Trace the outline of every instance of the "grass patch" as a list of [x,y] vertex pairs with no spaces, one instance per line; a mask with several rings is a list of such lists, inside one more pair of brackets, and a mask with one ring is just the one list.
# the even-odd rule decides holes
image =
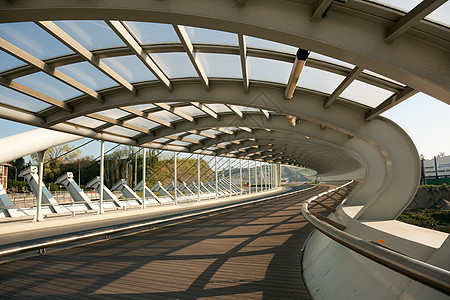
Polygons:
[[418,226],[440,231],[450,233],[450,210],[446,210],[442,209],[439,205],[435,205],[427,209],[418,209],[405,211],[396,219],[399,221]]

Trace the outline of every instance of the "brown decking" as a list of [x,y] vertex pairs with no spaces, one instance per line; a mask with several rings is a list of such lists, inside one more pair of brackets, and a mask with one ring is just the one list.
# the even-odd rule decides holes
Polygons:
[[[309,295],[303,283],[301,272],[301,248],[312,228],[301,215],[301,202],[319,192],[323,191],[326,187],[319,187],[313,191],[308,191],[301,194],[212,217],[145,232],[138,234],[52,253],[1,265],[0,270],[0,298],[51,299],[71,298],[76,299],[90,298],[191,299],[197,298],[248,299],[274,298],[281,299],[309,299]],[[317,205],[310,210],[318,212],[325,210]],[[334,201],[328,200],[323,202],[333,206]]]

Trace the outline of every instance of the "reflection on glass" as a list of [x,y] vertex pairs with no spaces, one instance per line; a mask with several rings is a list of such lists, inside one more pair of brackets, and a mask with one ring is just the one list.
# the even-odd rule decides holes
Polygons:
[[252,79],[268,81],[282,83],[287,84],[288,80],[292,67],[292,63],[283,62],[274,60],[267,59],[254,57],[248,57],[249,78]]
[[1,63],[0,68],[0,72],[6,70],[12,69],[26,64],[22,61],[5,52],[0,50],[0,61]]
[[44,109],[51,107],[51,105],[40,101],[28,96],[10,89],[0,85],[0,103],[7,104],[16,107],[34,112],[38,112]]
[[393,93],[389,91],[383,89],[357,80],[355,80],[346,88],[340,96],[347,99],[366,105],[372,107],[376,107],[392,95]]
[[297,52],[298,48],[288,45],[271,41],[257,38],[249,36],[246,36],[246,39],[247,47],[261,48],[266,49],[289,53],[294,54]]
[[240,57],[236,55],[221,54],[201,53],[197,53],[201,63],[208,77],[214,77],[237,78],[242,78],[242,72],[241,68]]
[[174,42],[181,43],[176,33],[171,24],[154,23],[146,22],[138,22],[126,21],[125,23],[138,39],[141,44],[146,44],[163,43]]
[[44,59],[67,54],[74,53],[72,51],[34,23],[30,22],[21,22],[19,23],[4,23],[0,24],[0,37],[20,48],[26,52],[40,59]]
[[79,20],[75,21],[55,21],[54,23],[67,33],[79,43],[89,50],[96,49],[111,47],[124,46],[124,43],[104,21],[86,20]]
[[89,127],[92,128],[97,128],[107,123],[98,120],[83,116],[69,120],[68,122],[83,126]]
[[192,43],[206,43],[213,44],[234,45],[238,45],[238,38],[237,34],[221,31],[202,28],[185,26],[187,32],[190,39]]
[[308,67],[304,67],[302,71],[301,75],[297,84],[297,86],[304,87],[309,89],[327,93],[331,93],[337,88],[344,78],[344,76],[325,71],[318,69]]
[[56,99],[63,101],[78,96],[82,94],[81,92],[42,72],[39,72],[17,78],[15,81],[26,86]]
[[150,70],[134,55],[127,56],[122,56],[102,59],[103,62],[125,79],[130,82],[137,82],[151,80],[155,80],[156,78]]
[[186,53],[156,53],[152,55],[153,57],[170,78],[191,77],[198,77],[198,76],[193,66]]
[[62,66],[55,68],[62,72],[88,87],[94,90],[98,90],[118,85],[118,84],[89,63],[87,62],[80,62],[78,63]]

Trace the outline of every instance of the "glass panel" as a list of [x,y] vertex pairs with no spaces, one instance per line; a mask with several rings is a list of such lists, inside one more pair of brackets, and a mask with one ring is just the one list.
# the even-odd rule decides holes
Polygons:
[[309,56],[309,58],[312,58],[335,64],[353,69],[356,66],[349,63],[336,59],[332,58],[328,56],[313,52],[311,52]]
[[399,82],[384,76],[377,73],[373,72],[369,70],[364,70],[363,73],[364,73],[375,76],[377,77],[388,81],[402,86],[407,86],[404,84]]
[[427,16],[425,19],[428,20],[439,23],[448,27],[450,27],[450,2],[447,1],[447,2],[442,5]]
[[103,62],[125,79],[130,82],[135,82],[151,80],[155,80],[156,78],[150,70],[134,55],[128,56],[122,56],[102,59]]
[[59,100],[63,101],[83,94],[79,91],[42,72],[35,73],[18,78],[15,81],[26,86],[45,94]]
[[234,45],[238,45],[238,38],[237,34],[221,31],[202,28],[185,26],[185,28],[192,43],[202,43],[217,44]]
[[210,129],[202,131],[207,134],[217,135],[222,133],[221,132],[213,129]]
[[162,138],[158,138],[158,139],[151,141],[153,142],[160,143],[164,143],[170,141],[170,139]]
[[98,90],[103,89],[108,87],[117,86],[117,83],[108,77],[96,68],[86,61],[78,63],[62,66],[55,68],[81,83],[94,90]]
[[182,141],[174,141],[169,143],[172,145],[185,146],[191,145],[191,143]]
[[155,105],[151,104],[142,104],[138,105],[129,106],[131,107],[138,110],[143,111],[150,109],[155,107]]
[[40,59],[44,59],[67,54],[74,53],[72,51],[34,23],[30,22],[21,22],[19,23],[6,23],[0,24],[0,36],[4,39],[34,56]]
[[371,107],[376,107],[392,95],[394,93],[374,86],[357,80],[355,80],[347,87],[341,95],[341,97],[360,103],[364,104]]
[[104,21],[82,20],[75,21],[54,21],[58,26],[72,37],[78,42],[86,48],[90,50],[111,47],[122,46],[126,45],[124,43],[113,31]]
[[296,86],[298,86],[327,93],[331,93],[337,88],[344,78],[344,76],[339,75],[329,72],[318,69],[307,67],[305,66],[302,71],[300,78]]
[[186,137],[186,138],[194,140],[199,140],[197,141],[203,140],[206,138],[195,134],[191,134],[187,136]]
[[197,73],[194,68],[186,53],[156,53],[152,55],[153,57],[170,78],[189,77],[198,77]]
[[183,119],[169,112],[165,111],[160,111],[158,112],[150,113],[149,115],[159,118],[165,121],[170,122]]
[[166,43],[171,42],[181,43],[172,25],[168,24],[155,23],[145,22],[138,22],[126,21],[125,23],[138,39],[141,44]]
[[251,107],[237,106],[238,109],[245,112],[247,111],[250,112],[259,112],[259,109]]
[[249,78],[252,79],[262,80],[281,83],[286,84],[288,80],[292,67],[292,63],[283,62],[274,60],[252,57],[248,57]]
[[218,54],[212,54],[198,53],[197,55],[208,77],[215,77],[238,78],[242,78],[242,72],[241,68],[240,57],[236,55]]
[[263,39],[253,37],[249,36],[246,36],[246,41],[247,47],[260,48],[279,51],[281,52],[285,52],[293,54],[296,54],[298,48],[288,45],[271,41]]
[[146,119],[138,117],[139,118],[135,118],[128,121],[126,121],[126,123],[149,129],[152,129],[161,125],[159,124]]
[[96,128],[100,126],[104,125],[107,123],[98,120],[83,116],[82,117],[78,117],[70,120],[67,122],[75,123],[75,124],[84,126],[92,128]]
[[195,107],[191,106],[187,106],[183,107],[178,107],[177,110],[184,113],[189,115],[193,117],[198,116],[204,115],[207,114],[200,110]]
[[121,127],[117,126],[113,126],[103,131],[105,132],[112,133],[129,137],[132,137],[137,135],[141,133],[140,132],[126,128]]
[[387,1],[379,0],[369,0],[371,1],[366,0],[366,2],[370,2],[383,5],[384,6],[400,10],[406,12],[408,12],[416,6],[422,1],[420,0],[407,0],[409,1],[401,0],[391,0]]
[[227,108],[224,104],[207,104],[207,106],[211,108],[211,109],[217,113],[230,112],[231,110]]
[[26,64],[22,61],[5,52],[0,50],[0,61],[1,63],[0,68],[0,72],[6,70],[12,69],[17,67],[25,65]]
[[97,112],[99,114],[108,117],[112,118],[117,119],[121,118],[127,115],[129,115],[129,113],[121,110],[119,109],[113,108],[115,109],[111,109],[103,111]]
[[45,103],[28,96],[15,91],[0,85],[0,102],[6,104],[34,112],[38,112],[44,109],[51,107],[52,105]]

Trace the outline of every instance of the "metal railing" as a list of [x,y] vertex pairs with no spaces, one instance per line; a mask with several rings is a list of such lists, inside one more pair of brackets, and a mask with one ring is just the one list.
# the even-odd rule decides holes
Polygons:
[[256,205],[256,204],[273,200],[289,196],[307,191],[315,187],[316,186],[292,192],[260,199],[242,202],[235,204],[228,205],[217,208],[202,210],[198,212],[180,215],[163,219],[150,221],[111,229],[103,230],[91,233],[84,234],[43,242],[23,246],[0,250],[0,258],[38,250],[38,253],[44,253],[49,248],[82,241],[98,238],[102,238],[109,239],[111,235],[124,233],[136,230],[142,230],[149,229],[166,224],[168,224],[185,221],[189,219],[197,219],[201,217],[222,213],[230,210],[242,208],[246,206]]
[[418,260],[388,248],[375,242],[363,240],[357,237],[345,232],[345,226],[337,223],[341,228],[340,230],[335,222],[325,217],[319,217],[308,210],[309,204],[315,200],[330,193],[338,190],[352,183],[353,182],[349,182],[335,189],[330,190],[308,199],[302,204],[302,212],[306,219],[310,223],[318,230],[330,238],[344,246],[378,263],[410,278],[435,289],[448,294],[450,293],[450,271],[441,268]]

